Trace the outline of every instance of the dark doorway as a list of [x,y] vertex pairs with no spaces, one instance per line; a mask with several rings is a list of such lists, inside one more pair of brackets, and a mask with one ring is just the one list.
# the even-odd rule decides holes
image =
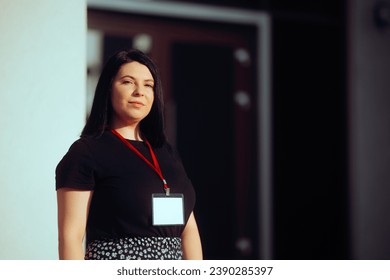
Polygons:
[[177,104],[177,141],[179,150],[190,177],[196,187],[197,195],[197,206],[195,210],[197,217],[206,257],[212,259],[221,259],[228,258],[234,254],[235,214],[234,196],[235,192],[234,163],[234,134],[233,95],[234,91],[233,76],[233,57],[232,50],[225,46],[217,46],[183,43],[175,43],[172,48],[173,74],[175,81],[173,88],[174,97]]

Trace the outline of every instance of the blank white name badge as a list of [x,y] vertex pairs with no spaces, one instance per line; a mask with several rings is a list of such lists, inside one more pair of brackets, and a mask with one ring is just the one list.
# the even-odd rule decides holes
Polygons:
[[152,194],[152,200],[153,222],[154,226],[179,225],[184,225],[184,198],[183,194],[175,194],[173,193],[168,196],[165,194]]

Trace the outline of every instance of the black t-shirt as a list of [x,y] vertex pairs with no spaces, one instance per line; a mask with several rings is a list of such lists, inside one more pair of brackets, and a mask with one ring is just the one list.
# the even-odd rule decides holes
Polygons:
[[[185,226],[152,226],[152,193],[163,193],[163,184],[158,174],[122,142],[117,136],[108,131],[98,138],[88,138],[84,137],[74,142],[67,153],[56,167],[56,189],[63,188],[69,188],[94,191],[90,206],[87,224],[87,236],[88,242],[98,239],[129,237],[180,237]],[[184,193],[185,223],[193,210],[195,202],[195,193],[191,182],[187,176],[177,152],[168,145],[154,149],[163,174],[170,188],[172,193]],[[152,160],[148,146],[142,141],[129,140],[147,159]]]

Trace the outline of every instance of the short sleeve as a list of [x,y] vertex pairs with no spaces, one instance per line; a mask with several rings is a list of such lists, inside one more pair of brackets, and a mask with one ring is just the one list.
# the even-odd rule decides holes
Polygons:
[[95,181],[94,177],[96,164],[89,147],[83,140],[84,139],[80,139],[73,143],[69,150],[62,159],[59,163],[56,168],[56,190],[63,188],[69,188],[87,190],[93,190],[95,185]]

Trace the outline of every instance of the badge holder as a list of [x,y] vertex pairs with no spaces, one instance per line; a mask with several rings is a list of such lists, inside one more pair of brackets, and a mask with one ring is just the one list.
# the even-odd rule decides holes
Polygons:
[[177,194],[171,193],[168,195],[161,193],[157,194],[152,194],[152,208],[153,226],[163,226],[184,225],[184,194]]

